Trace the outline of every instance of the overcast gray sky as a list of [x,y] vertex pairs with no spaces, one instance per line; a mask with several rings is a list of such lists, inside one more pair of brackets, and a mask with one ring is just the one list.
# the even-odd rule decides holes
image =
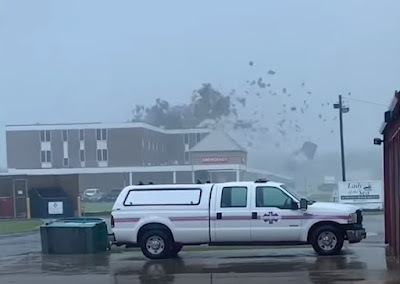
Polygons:
[[[213,0],[191,1],[106,1],[92,0],[80,1],[0,0],[0,123],[8,124],[102,121],[106,122],[125,121],[131,117],[131,109],[136,104],[150,104],[157,96],[178,104],[189,99],[189,95],[205,81],[224,91],[241,87],[245,81],[270,69],[277,70],[276,84],[295,90],[303,80],[318,99],[334,102],[338,94],[351,91],[353,97],[388,105],[396,89],[400,89],[400,1],[319,1],[277,1],[255,0],[251,1]],[[346,115],[346,144],[349,148],[371,147],[371,138],[377,135],[386,107],[349,101],[351,112]],[[309,125],[307,134],[325,150],[337,150],[337,139],[323,135],[324,126],[310,118],[304,122]],[[249,59],[255,62],[254,69],[248,70]],[[266,105],[264,112],[268,113],[273,105]],[[327,127],[338,127],[336,122]]]

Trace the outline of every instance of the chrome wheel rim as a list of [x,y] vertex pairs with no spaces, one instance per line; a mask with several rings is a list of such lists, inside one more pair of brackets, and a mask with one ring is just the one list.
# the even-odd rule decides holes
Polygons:
[[335,234],[329,231],[325,231],[320,234],[319,235],[317,241],[320,248],[325,251],[329,251],[333,250],[336,246],[338,242],[338,240]]
[[157,236],[152,236],[147,240],[146,244],[146,248],[150,253],[154,255],[158,255],[162,253],[163,252],[165,248],[165,244],[163,239],[161,237]]

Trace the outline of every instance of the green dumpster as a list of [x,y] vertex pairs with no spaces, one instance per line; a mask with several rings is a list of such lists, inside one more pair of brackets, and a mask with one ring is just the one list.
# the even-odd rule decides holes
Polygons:
[[100,218],[80,218],[63,218],[52,221],[45,224],[40,227],[42,250],[43,254],[81,254],[96,253],[106,251],[109,247],[108,233],[107,226],[104,220]]

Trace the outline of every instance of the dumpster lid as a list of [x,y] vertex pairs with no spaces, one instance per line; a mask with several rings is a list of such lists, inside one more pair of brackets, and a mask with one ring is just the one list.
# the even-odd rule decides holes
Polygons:
[[79,217],[75,217],[73,218],[66,218],[56,219],[49,222],[47,222],[43,225],[41,226],[48,227],[80,227],[78,228],[87,227],[92,227],[106,222],[103,219],[99,218],[89,218]]

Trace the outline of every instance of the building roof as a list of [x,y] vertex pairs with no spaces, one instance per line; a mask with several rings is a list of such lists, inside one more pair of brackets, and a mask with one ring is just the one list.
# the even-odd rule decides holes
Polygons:
[[193,147],[189,150],[192,152],[205,152],[228,151],[237,151],[248,152],[242,147],[226,133],[222,131],[213,131]]
[[14,125],[6,125],[6,131],[13,131],[46,130],[58,130],[95,129],[99,129],[106,128],[104,129],[137,128],[142,128],[166,134],[175,134],[198,133],[208,133],[212,131],[205,128],[179,129],[166,129],[150,125],[146,123],[140,122],[111,123],[91,122],[93,123],[70,123],[48,124],[36,124]]
[[[395,110],[396,107],[398,107],[400,95],[400,91],[395,91],[395,95],[394,98],[393,98],[388,110],[389,111],[391,112]],[[380,133],[383,134],[387,125],[388,125],[388,122],[383,122],[380,129]]]

